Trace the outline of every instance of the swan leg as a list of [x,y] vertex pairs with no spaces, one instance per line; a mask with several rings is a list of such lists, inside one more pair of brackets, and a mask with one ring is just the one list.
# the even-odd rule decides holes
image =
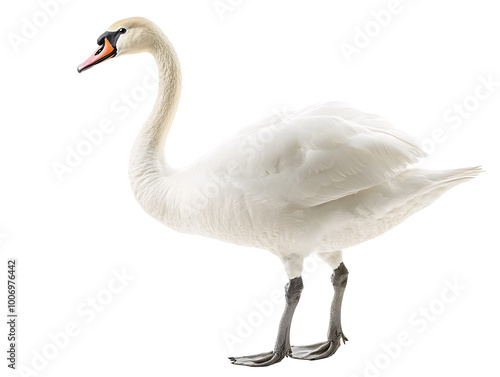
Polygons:
[[280,362],[282,359],[290,354],[290,331],[293,315],[300,298],[301,292],[303,288],[303,284],[301,276],[289,280],[289,281],[285,287],[285,295],[286,301],[285,308],[280,321],[278,334],[275,346],[273,351],[249,356],[237,357],[228,357],[234,365],[240,365],[256,367],[268,366]]
[[334,288],[334,297],[332,302],[331,309],[329,328],[326,342],[303,346],[292,346],[290,357],[298,359],[309,360],[316,360],[326,358],[332,356],[340,346],[341,339],[344,344],[348,340],[343,333],[341,323],[341,308],[344,291],[347,283],[348,271],[343,262],[334,270],[331,279]]

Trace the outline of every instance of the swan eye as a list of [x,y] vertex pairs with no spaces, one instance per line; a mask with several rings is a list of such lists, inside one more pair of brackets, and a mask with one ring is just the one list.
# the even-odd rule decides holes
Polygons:
[[124,28],[120,28],[118,31],[122,34],[126,33],[127,30]]

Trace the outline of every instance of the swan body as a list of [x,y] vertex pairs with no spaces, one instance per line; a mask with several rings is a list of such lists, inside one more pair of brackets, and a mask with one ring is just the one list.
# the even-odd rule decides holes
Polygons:
[[[158,178],[144,173],[136,166],[136,156],[131,157],[130,177],[136,198],[146,212],[161,222],[177,231],[205,236],[241,245],[267,249],[284,260],[291,256],[302,259],[314,252],[337,252],[378,236],[402,222],[409,216],[430,204],[448,189],[476,175],[477,168],[440,171],[407,168],[426,155],[411,137],[395,129],[382,118],[346,107],[338,103],[327,103],[311,107],[284,119],[274,116],[255,125],[248,127],[188,167],[178,170],[165,169],[165,173]],[[289,277],[298,277],[301,270],[289,271]],[[147,185],[140,185],[146,179]]]
[[[356,110],[340,103],[327,103],[313,106],[283,118],[275,116],[245,128],[217,148],[186,168],[173,170],[164,160],[165,141],[176,111],[181,92],[181,74],[179,61],[171,43],[155,23],[143,18],[129,18],[115,23],[99,38],[100,49],[79,67],[79,72],[114,56],[147,51],[156,58],[160,81],[157,100],[132,149],[129,167],[129,176],[134,196],[147,213],[169,227],[178,231],[210,237],[240,245],[267,249],[280,258],[290,279],[286,289],[287,304],[281,323],[274,352],[232,359],[235,364],[253,366],[271,365],[287,356],[311,360],[331,356],[345,338],[340,327],[340,307],[348,273],[342,261],[342,250],[383,234],[431,203],[450,188],[474,177],[480,172],[480,167],[437,171],[410,168],[413,164],[426,155],[413,138],[396,129],[381,117]],[[292,348],[289,343],[289,330],[294,309],[302,288],[301,272],[303,260],[312,253],[316,253],[335,270],[332,276],[335,291],[327,343]]]

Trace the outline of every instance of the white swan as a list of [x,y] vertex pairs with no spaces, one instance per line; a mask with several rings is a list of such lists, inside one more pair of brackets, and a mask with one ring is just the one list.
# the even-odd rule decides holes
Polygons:
[[[285,289],[286,305],[280,324],[274,351],[245,357],[230,358],[235,365],[266,366],[281,361],[285,356],[312,360],[331,356],[346,339],[342,331],[340,319],[341,304],[348,273],[342,261],[342,249],[356,245],[384,233],[429,204],[450,188],[474,177],[481,171],[479,167],[440,171],[414,169],[407,167],[425,155],[412,138],[395,129],[382,118],[335,103],[329,103],[311,107],[284,119],[272,117],[245,129],[195,163],[181,170],[174,170],[164,162],[164,145],[178,105],[181,88],[181,74],[178,58],[170,42],[155,24],[145,18],[128,18],[113,24],[98,40],[99,49],[77,68],[79,72],[115,56],[149,51],[155,58],[158,66],[160,81],[157,99],[152,112],[139,134],[131,152],[129,175],[135,197],[146,212],[169,227],[182,232],[197,234],[243,245],[267,249],[280,258],[290,280]],[[291,347],[289,337],[292,316],[302,289],[301,272],[304,258],[314,252],[333,268],[332,281],[335,288],[327,341],[309,346]]]

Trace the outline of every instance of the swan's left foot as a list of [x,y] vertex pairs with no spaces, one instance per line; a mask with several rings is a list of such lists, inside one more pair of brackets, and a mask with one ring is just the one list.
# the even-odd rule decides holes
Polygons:
[[348,340],[342,332],[341,335],[334,340],[332,340],[322,343],[318,343],[310,345],[302,346],[292,346],[290,356],[292,358],[304,360],[317,360],[327,358],[333,355],[337,351],[341,344],[340,341],[341,338],[344,343]]
[[229,357],[233,365],[239,365],[255,367],[262,367],[271,365],[279,362],[285,357],[284,353],[274,351],[268,352],[249,356],[237,357]]

